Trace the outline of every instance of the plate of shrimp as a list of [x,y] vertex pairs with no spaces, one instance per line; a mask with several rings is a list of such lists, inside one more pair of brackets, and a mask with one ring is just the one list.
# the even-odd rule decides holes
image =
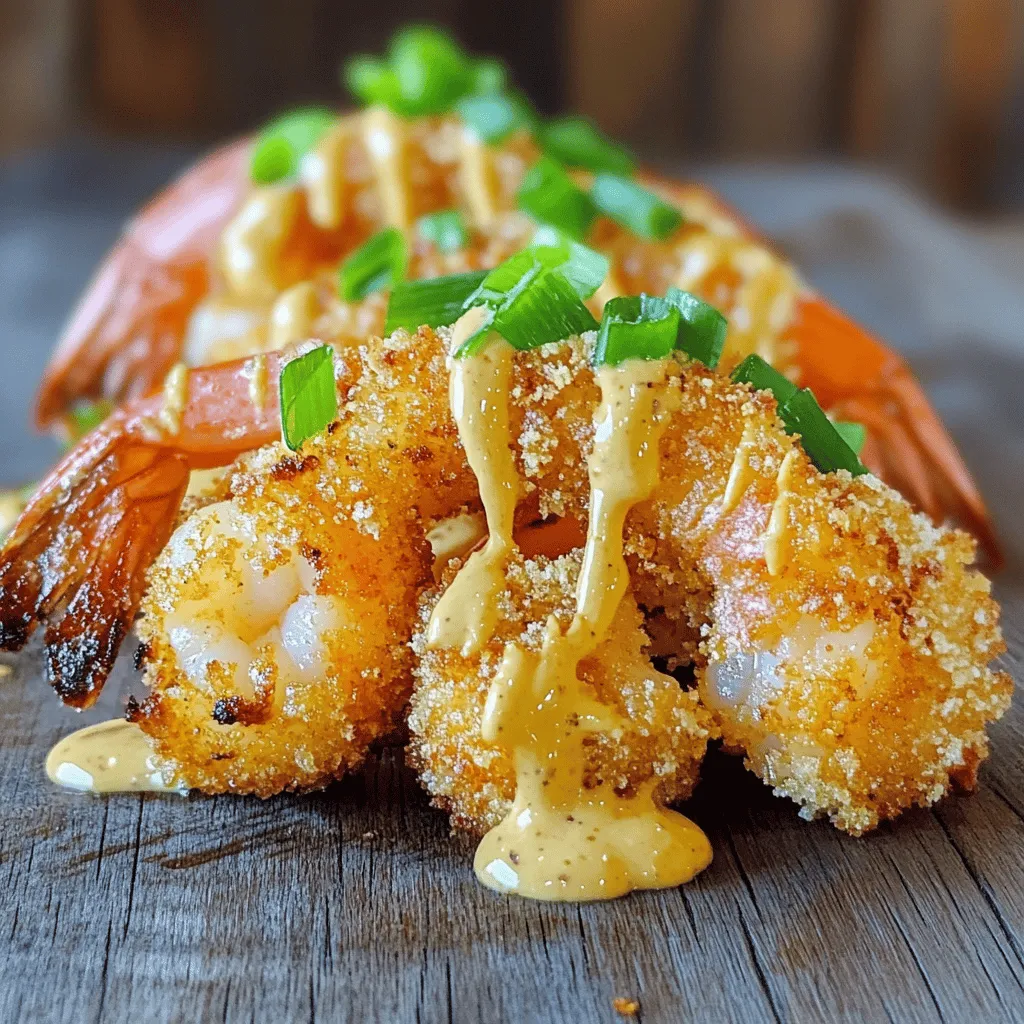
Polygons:
[[823,817],[854,837],[973,782],[989,750],[986,728],[1008,710],[1014,684],[991,664],[1004,651],[997,608],[975,554],[998,568],[999,543],[972,477],[904,360],[809,289],[794,267],[711,192],[643,169],[626,150],[580,118],[541,119],[493,62],[472,57],[436,29],[403,29],[383,56],[353,60],[346,77],[360,110],[297,109],[202,160],[130,222],[69,320],[36,395],[36,424],[66,439],[68,453],[24,502],[0,552],[0,650],[40,645],[46,681],[70,708],[92,705],[131,633],[138,638],[144,690],[116,720],[69,734],[46,760],[51,780],[72,790],[275,794],[320,789],[358,769],[374,745],[399,737],[425,792],[456,828],[480,837],[473,868],[484,886],[540,900],[596,900],[685,883],[711,863],[712,846],[683,810],[713,749],[734,756],[805,818]]

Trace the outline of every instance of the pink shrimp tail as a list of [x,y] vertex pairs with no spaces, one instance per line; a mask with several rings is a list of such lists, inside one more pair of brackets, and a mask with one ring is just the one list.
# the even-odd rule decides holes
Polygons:
[[190,475],[186,457],[172,449],[154,447],[125,433],[116,415],[65,458],[23,513],[0,553],[0,650],[20,651],[39,624],[44,624],[45,667],[48,679],[63,702],[79,707],[91,705],[108,677],[121,643],[132,625],[143,591],[146,570],[168,539]]

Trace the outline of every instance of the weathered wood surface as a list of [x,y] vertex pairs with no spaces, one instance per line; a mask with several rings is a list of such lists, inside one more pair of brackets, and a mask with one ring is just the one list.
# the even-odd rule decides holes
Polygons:
[[[0,684],[0,1021],[615,1021],[614,996],[638,999],[641,1021],[1024,1020],[1024,713],[1017,709],[992,730],[994,752],[975,796],[950,798],[933,812],[918,810],[867,838],[853,841],[820,822],[807,824],[729,758],[713,757],[689,813],[710,832],[715,863],[690,886],[601,905],[546,905],[499,897],[477,886],[471,871],[472,844],[450,838],[444,817],[430,809],[395,748],[381,751],[362,774],[318,795],[274,799],[126,796],[94,800],[57,791],[45,781],[41,764],[51,743],[82,721],[57,707],[29,664]],[[1024,498],[1019,380],[1024,357],[973,344],[962,352],[941,350],[918,362],[983,482],[1010,537],[1013,564],[999,583],[1012,674],[1024,679],[1024,577],[1013,527]],[[56,271],[40,264],[34,270],[41,323],[59,314],[79,281],[64,281],[56,313],[43,308],[62,266],[55,250]],[[0,271],[4,351],[21,342],[11,330],[12,288],[29,273],[22,267]],[[814,261],[814,236],[790,241]],[[17,465],[14,450],[0,456],[4,477]]]

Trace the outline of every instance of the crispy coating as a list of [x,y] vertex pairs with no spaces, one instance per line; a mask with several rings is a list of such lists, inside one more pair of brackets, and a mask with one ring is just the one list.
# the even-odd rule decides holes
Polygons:
[[[480,653],[466,659],[458,650],[429,650],[424,636],[430,612],[459,565],[453,562],[439,587],[426,593],[412,647],[418,657],[415,690],[409,717],[410,737],[408,757],[436,805],[449,812],[454,826],[480,834],[498,823],[506,814],[516,791],[514,765],[508,751],[482,740],[481,722],[488,689],[500,664],[505,644],[513,641],[530,650],[540,650],[547,618],[553,615],[564,630],[575,612],[575,588],[581,562],[581,549],[559,558],[515,559],[509,564],[507,589],[501,598],[501,616],[497,633]],[[711,716],[701,705],[695,690],[684,690],[674,678],[655,670],[645,652],[649,641],[643,629],[643,618],[631,596],[625,596],[604,642],[580,665],[581,678],[590,684],[591,694],[630,722],[623,731],[594,733],[587,737],[584,782],[589,788],[609,781],[620,793],[630,794],[656,776],[655,796],[665,804],[686,799],[695,787],[711,729]]]
[[[987,665],[1002,649],[997,609],[983,577],[971,568],[974,543],[962,533],[935,527],[875,477],[817,473],[797,441],[784,432],[772,397],[695,366],[673,369],[667,396],[672,416],[661,443],[661,482],[653,498],[634,507],[624,529],[632,592],[652,642],[646,654],[696,668],[701,698],[729,746],[744,751],[747,765],[810,816],[827,813],[839,827],[858,834],[913,803],[932,803],[988,753],[983,729],[1008,707],[1012,683]],[[306,444],[299,458],[271,448],[242,461],[229,484],[232,502],[256,515],[267,501],[279,510],[268,527],[320,548],[335,566],[334,587],[351,578],[353,591],[388,595],[394,619],[367,618],[373,642],[395,650],[413,635],[417,594],[431,584],[422,534],[437,520],[480,505],[448,408],[443,354],[448,333],[421,330],[347,350],[341,371],[342,416],[334,431]],[[518,356],[510,394],[513,444],[527,493],[520,518],[557,516],[585,523],[589,497],[586,464],[598,391],[587,362],[587,342],[578,340]],[[181,684],[155,619],[150,637],[160,660],[150,674],[163,718],[142,719],[166,756],[189,766],[192,785],[272,792],[274,786],[320,784],[345,758],[307,775],[295,770],[294,749],[310,744],[301,728],[259,753],[266,765],[238,757],[231,768],[212,764],[197,735],[221,736],[210,722],[210,701]],[[457,720],[433,712],[426,694],[416,697],[414,758],[427,785],[461,823],[482,828],[507,796],[508,759],[497,755],[492,778],[483,779],[485,758]],[[424,651],[419,641],[421,687],[479,699],[484,684],[453,657]],[[566,600],[567,582],[556,596],[537,562],[519,572],[521,598],[507,609],[510,631]],[[409,689],[408,661],[398,652],[378,683],[388,689],[388,716],[376,717],[378,732]],[[332,704],[333,697],[317,702],[325,738],[343,732],[357,709]],[[177,600],[164,573],[177,571],[163,557],[146,610]],[[666,792],[680,796],[696,772],[686,766]],[[664,766],[667,747],[654,744],[649,770]],[[380,696],[364,687],[356,698],[380,709]],[[349,763],[356,760],[370,729],[356,740]],[[471,765],[471,784],[453,781]],[[411,575],[406,561],[423,556]]]

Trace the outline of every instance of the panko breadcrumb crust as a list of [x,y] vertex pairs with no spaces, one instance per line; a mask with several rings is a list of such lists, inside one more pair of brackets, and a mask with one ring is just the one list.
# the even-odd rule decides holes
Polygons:
[[[989,583],[972,568],[974,541],[957,531],[934,526],[872,475],[820,474],[781,425],[772,396],[693,365],[673,369],[665,397],[672,415],[661,442],[661,483],[628,517],[624,536],[633,596],[652,642],[646,654],[694,666],[713,729],[780,793],[800,802],[804,816],[827,814],[840,827],[857,834],[913,804],[931,804],[987,754],[985,726],[1006,711],[1013,683],[987,666],[1003,649]],[[319,786],[365,753],[366,739],[387,729],[409,691],[412,656],[406,646],[427,605],[416,604],[432,585],[424,532],[441,518],[481,505],[448,409],[447,330],[400,331],[342,354],[340,421],[293,456],[276,445],[239,461],[225,492],[288,541],[315,544],[325,560],[322,585],[380,597],[390,618],[369,616],[360,647],[336,652],[348,674],[381,667],[371,686],[347,684],[350,702],[335,703],[337,685],[311,692],[306,710],[294,720],[221,726],[210,718],[212,702],[183,679],[160,633],[161,607],[185,584],[163,557],[154,569],[145,608],[154,694],[138,718],[191,786],[267,794],[283,787]],[[586,463],[599,393],[587,360],[592,337],[517,355],[509,403],[517,462],[527,490],[519,518],[569,517],[585,523],[589,497]],[[467,710],[462,716],[420,713],[423,735],[415,738],[413,756],[433,796],[451,800],[453,765],[472,764],[465,811],[453,806],[457,821],[482,827],[507,797],[508,759],[496,756],[494,778],[455,752],[479,741],[462,733],[486,688],[447,654],[422,658],[415,706],[425,709],[433,700],[427,689],[459,680]],[[775,650],[808,617],[823,630],[841,634],[870,622],[871,641],[861,654],[876,666],[865,687],[864,666],[837,656],[824,669],[793,657],[768,695],[760,691],[728,706],[710,699],[708,668],[738,654]],[[572,591],[556,594],[549,571],[544,589],[528,593],[524,582],[505,628],[530,632],[525,621],[548,606],[566,609]],[[723,495],[741,442],[747,447],[745,485],[730,509],[723,511]],[[295,749],[312,750],[315,772],[296,770]],[[774,574],[766,566],[766,534],[771,526]],[[269,734],[262,746],[243,739],[252,729]],[[374,725],[351,732],[355,718]]]
[[[451,649],[433,650],[427,646],[426,629],[432,609],[461,564],[453,561],[438,587],[427,592],[421,604],[420,623],[411,645],[417,657],[414,695],[409,716],[410,738],[407,757],[437,805],[448,812],[455,827],[482,834],[506,815],[515,794],[515,769],[509,752],[481,738],[481,720],[488,689],[500,665],[506,643],[515,642],[526,650],[540,651],[548,618],[553,615],[564,631],[575,613],[575,590],[581,562],[579,550],[556,559],[515,557],[508,566],[507,588],[500,598],[500,622],[496,633],[479,654],[467,657]],[[623,600],[607,636],[594,653],[580,664],[580,678],[587,682],[590,695],[613,710],[626,724],[612,732],[598,732],[587,736],[584,783],[589,789],[606,782],[627,797],[655,777],[655,796],[665,803],[684,801],[694,789],[712,728],[711,716],[701,705],[696,691],[683,689],[675,679],[656,670],[644,652],[649,643],[639,609],[628,594]]]

